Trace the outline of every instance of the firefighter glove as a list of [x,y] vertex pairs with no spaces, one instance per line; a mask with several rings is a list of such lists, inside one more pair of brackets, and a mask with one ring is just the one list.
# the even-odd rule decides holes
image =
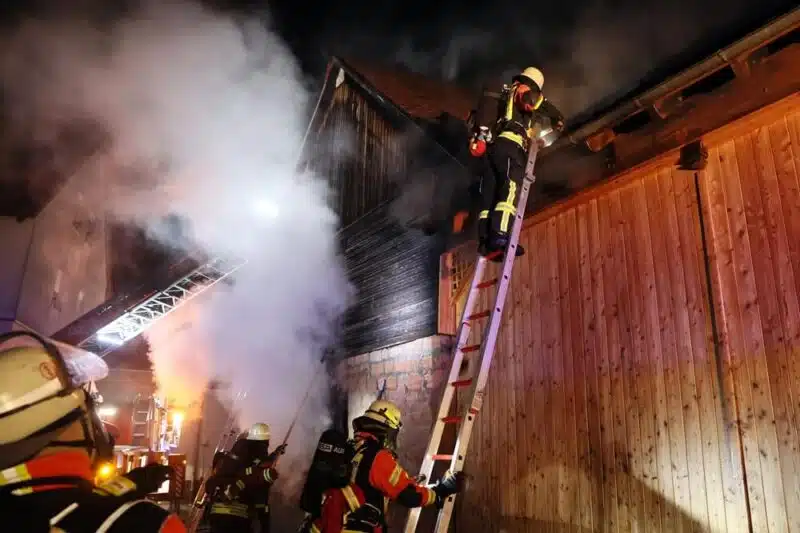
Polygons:
[[448,472],[433,486],[431,488],[436,494],[436,507],[441,508],[444,504],[446,498],[463,490],[464,480],[463,472],[452,473]]
[[123,476],[137,485],[136,493],[143,495],[157,491],[169,477],[172,471],[172,467],[154,463],[142,467],[136,468],[130,471]]
[[284,443],[275,448],[275,449],[267,458],[267,462],[273,462],[279,457],[284,454],[287,446],[288,445]]

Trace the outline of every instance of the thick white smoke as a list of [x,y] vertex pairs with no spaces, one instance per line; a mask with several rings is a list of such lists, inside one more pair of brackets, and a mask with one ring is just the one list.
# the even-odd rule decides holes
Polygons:
[[[296,63],[284,44],[259,22],[235,20],[190,3],[155,0],[103,27],[83,22],[29,22],[4,38],[3,81],[18,124],[43,139],[54,125],[78,119],[94,120],[108,132],[111,141],[99,164],[88,166],[98,193],[94,201],[108,208],[112,216],[146,225],[165,213],[176,213],[190,220],[193,236],[208,253],[244,258],[249,262],[236,273],[233,285],[221,284],[161,322],[148,335],[158,382],[164,391],[186,404],[199,401],[207,381],[219,375],[229,380],[231,394],[247,389],[247,400],[240,404],[242,427],[261,420],[272,424],[274,445],[282,440],[311,379],[323,369],[319,364],[324,346],[334,339],[333,321],[345,311],[350,291],[337,250],[335,215],[329,206],[327,188],[322,177],[296,174],[295,167],[307,122],[309,98]],[[319,377],[290,443],[287,462],[307,457],[327,418],[327,382]]]

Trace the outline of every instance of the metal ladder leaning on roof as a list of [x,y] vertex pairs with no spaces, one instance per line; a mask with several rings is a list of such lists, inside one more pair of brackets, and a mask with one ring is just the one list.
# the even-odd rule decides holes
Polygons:
[[[486,257],[478,256],[456,338],[456,344],[451,368],[431,438],[422,464],[420,478],[430,479],[436,461],[449,461],[449,470],[455,472],[463,469],[475,419],[481,408],[509,286],[527,200],[530,189],[535,180],[534,168],[539,147],[538,142],[534,140],[529,151],[510,241],[502,265],[501,275],[494,279],[483,281],[486,263],[501,252],[496,252]],[[467,413],[461,416],[449,416],[456,388],[471,389],[471,399]],[[480,366],[476,377],[459,380],[464,354],[479,351]],[[455,448],[451,454],[441,454],[439,449],[446,424],[460,424]],[[454,495],[448,498],[439,513],[435,529],[435,533],[447,533],[453,510],[455,499]],[[480,291],[497,285],[493,308],[475,313],[473,309]],[[488,317],[481,344],[465,346],[474,322]],[[404,533],[412,533],[416,531],[421,509],[415,508],[409,511]]]

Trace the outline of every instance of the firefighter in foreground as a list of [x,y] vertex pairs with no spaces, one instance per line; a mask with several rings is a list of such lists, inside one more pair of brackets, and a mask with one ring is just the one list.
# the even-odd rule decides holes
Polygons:
[[[538,68],[530,67],[512,79],[511,85],[505,86],[499,95],[484,90],[473,117],[473,133],[470,143],[470,154],[480,159],[481,183],[480,187],[481,203],[479,218],[479,254],[486,255],[499,250],[505,250],[509,243],[512,226],[516,213],[517,191],[523,181],[528,152],[531,142],[536,142],[535,119],[536,114],[547,118],[555,131],[563,131],[564,124],[562,115],[543,95],[544,76]],[[516,251],[517,256],[523,255],[526,250],[518,244]]]
[[113,447],[94,408],[92,396],[84,386],[106,376],[109,370],[101,358],[88,352],[50,341],[25,331],[0,335],[0,425],[0,520],[4,531],[55,531],[78,532],[90,531],[183,533],[187,530],[179,519],[154,503],[141,499],[142,493],[150,491],[138,486],[129,477],[116,477],[99,486],[93,484],[93,467],[112,456]]
[[206,484],[206,490],[212,495],[209,516],[209,523],[213,533],[231,533],[250,530],[254,521],[262,533],[270,532],[269,495],[271,486],[278,479],[278,473],[275,467],[277,460],[285,451],[286,445],[282,444],[269,454],[270,430],[268,424],[258,423],[252,426],[247,433],[239,437],[229,453],[220,456],[214,474],[210,476]]
[[441,507],[447,497],[460,491],[463,484],[463,474],[448,474],[432,487],[426,487],[416,483],[397,462],[395,451],[398,433],[401,427],[401,413],[396,405],[386,400],[377,400],[371,404],[364,414],[352,421],[355,435],[350,483],[342,488],[331,488],[325,494],[321,514],[308,529],[315,533],[382,533],[386,531],[386,516],[389,501],[393,500],[408,508],[434,505]]

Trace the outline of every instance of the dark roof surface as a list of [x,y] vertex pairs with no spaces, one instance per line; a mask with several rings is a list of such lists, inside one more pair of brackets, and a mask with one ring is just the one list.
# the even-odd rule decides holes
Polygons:
[[[795,3],[784,0],[769,0],[758,5],[753,3],[748,12],[737,12],[719,21],[706,33],[679,46],[669,47],[680,51],[671,55],[655,55],[648,60],[649,69],[636,77],[635,81],[619,79],[603,91],[596,91],[596,98],[590,101],[584,98],[592,80],[583,80],[580,86],[564,87],[557,79],[550,77],[551,98],[566,114],[571,127],[577,127],[590,122],[614,109],[624,102],[669,79],[785,13],[791,11]],[[373,87],[399,107],[416,118],[431,119],[444,111],[464,119],[477,98],[477,92],[447,82],[434,80],[410,71],[406,67],[387,64],[379,66],[375,62],[353,57],[345,59],[341,62],[363,76]],[[551,76],[559,77],[560,66],[554,69],[550,68]],[[576,105],[575,98],[582,101],[581,105]],[[694,23],[690,18],[685,22],[690,25]],[[614,47],[609,47],[609,53],[613,53]]]
[[430,79],[402,68],[381,67],[355,59],[340,59],[340,61],[401,109],[414,118],[432,120],[445,112],[462,119],[466,119],[473,105],[476,96],[469,91],[455,85]]

